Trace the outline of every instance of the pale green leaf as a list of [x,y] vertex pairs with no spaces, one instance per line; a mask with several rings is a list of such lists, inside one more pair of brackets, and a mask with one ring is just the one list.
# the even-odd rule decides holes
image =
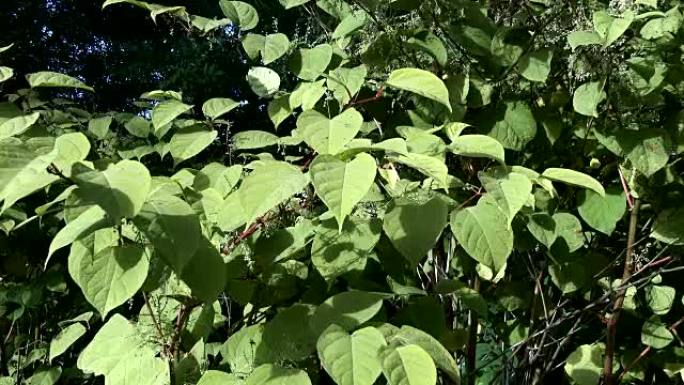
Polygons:
[[578,346],[567,358],[564,366],[564,370],[567,375],[579,385],[594,385],[598,384],[601,378],[603,369],[603,359],[605,348],[604,343],[596,343],[589,345],[587,344]]
[[273,123],[276,129],[281,125],[280,124],[292,114],[292,109],[289,104],[289,95],[285,95],[273,98],[269,103],[267,108],[267,112],[270,119]]
[[241,385],[245,382],[236,374],[232,373],[228,373],[216,370],[206,370],[196,385]]
[[382,308],[384,296],[377,293],[358,291],[348,291],[332,296],[318,306],[309,324],[316,334],[320,334],[328,327],[334,323],[348,331],[352,331],[375,316]]
[[651,235],[651,237],[668,244],[679,245],[684,245],[684,206],[677,208],[669,208],[664,210],[659,213],[655,221]]
[[261,161],[255,168],[243,181],[237,192],[248,223],[250,224],[279,204],[284,202],[292,196],[302,190],[309,182],[308,178],[296,167],[285,162],[275,161]]
[[200,225],[197,215],[187,203],[179,198],[169,195],[156,195],[147,199],[139,214],[132,220],[135,225],[150,241],[155,249],[168,264],[178,273],[182,272],[184,267],[190,262],[198,247],[201,234]]
[[503,168],[492,168],[477,174],[484,188],[488,193],[489,197],[493,199],[498,205],[502,212],[506,214],[510,223],[514,217],[522,208],[528,200],[532,191],[532,183],[527,176],[519,173],[511,172]]
[[561,246],[561,251],[570,252],[574,252],[583,246],[585,241],[580,221],[572,214],[563,212],[559,212],[552,215],[556,226],[556,241],[554,246]]
[[87,373],[92,373],[105,376],[107,384],[126,385],[166,385],[170,381],[168,364],[164,359],[156,357],[154,351],[145,345],[145,342],[138,333],[137,328],[119,314],[114,314],[98,332],[90,343],[81,353],[77,362],[77,367]]
[[460,375],[458,366],[451,353],[437,340],[429,334],[424,331],[408,325],[404,325],[398,332],[391,337],[390,342],[398,342],[404,345],[414,344],[420,347],[428,353],[432,358],[437,367],[445,372],[455,384],[460,384]]
[[605,197],[605,191],[602,185],[597,180],[590,176],[581,172],[563,168],[547,168],[541,175],[542,177],[550,180],[559,182],[588,189],[598,193],[601,197]]
[[393,201],[385,215],[383,225],[383,230],[397,250],[414,266],[418,264],[435,245],[447,223],[448,209],[447,205],[443,199],[436,197],[424,202],[420,202],[404,198],[400,198]]
[[239,132],[232,136],[231,140],[232,140],[234,149],[239,151],[242,150],[249,150],[262,148],[276,145],[280,142],[278,136],[268,132],[256,130],[248,130]]
[[96,138],[100,139],[104,139],[107,135],[109,133],[109,129],[112,122],[112,116],[104,116],[106,117],[95,118],[90,120],[88,124],[88,131],[92,133]]
[[264,332],[264,324],[257,324],[241,328],[238,332],[232,334],[220,349],[223,359],[223,363],[228,363],[233,373],[247,374],[252,373],[257,366],[270,360],[270,353],[265,346],[262,340]]
[[211,119],[215,119],[229,112],[241,104],[229,98],[213,98],[206,101],[202,106],[202,110],[205,116]]
[[364,27],[368,21],[368,17],[366,12],[359,10],[350,13],[342,19],[333,32],[331,39],[341,39]]
[[279,0],[280,4],[286,9],[290,9],[304,4],[308,2],[310,0]]
[[184,268],[180,277],[188,286],[191,290],[192,296],[208,303],[215,301],[220,293],[224,290],[226,282],[225,266],[220,254],[216,247],[209,242],[206,238],[202,237],[200,240],[199,245],[191,260]]
[[383,334],[373,327],[367,327],[356,331],[351,335],[340,326],[333,324],[326,329],[318,339],[317,344],[318,355],[325,370],[338,385],[372,385],[382,372],[382,368],[378,356],[380,350],[386,343]]
[[615,228],[617,223],[624,215],[626,211],[626,198],[623,190],[619,187],[607,188],[605,197],[600,196],[599,194],[591,190],[584,190],[580,192],[578,211],[582,219],[593,228],[607,235],[611,235]]
[[363,64],[351,68],[339,67],[329,72],[326,81],[326,85],[336,99],[343,105],[347,104],[353,98],[358,94],[365,81],[367,74],[367,67]]
[[422,30],[407,39],[406,43],[409,47],[426,52],[433,57],[440,66],[445,66],[448,59],[447,49],[441,39],[433,33],[427,30]]
[[2,123],[0,123],[0,140],[13,136],[20,135],[24,133],[36,123],[40,116],[40,113],[36,112],[29,115],[24,115],[16,117],[9,119]]
[[484,111],[482,117],[481,126],[485,129],[490,130],[487,134],[502,144],[504,148],[519,151],[536,136],[537,128],[537,124],[530,108],[525,102],[519,101],[503,102],[496,107],[494,111]]
[[413,153],[409,153],[408,156],[391,157],[390,159],[396,162],[406,165],[419,171],[423,174],[433,179],[436,183],[438,188],[448,189],[449,185],[449,178],[448,169],[445,163],[441,160],[432,156]]
[[575,91],[573,97],[573,106],[575,111],[586,116],[599,117],[597,109],[599,104],[606,99],[606,92],[603,90],[605,81],[592,81],[580,85]]
[[311,381],[305,371],[298,369],[285,368],[276,366],[272,364],[265,364],[256,368],[246,380],[245,385],[311,385]]
[[333,214],[337,220],[341,231],[345,219],[371,188],[376,175],[376,164],[374,158],[362,152],[351,161],[345,162],[329,155],[319,155],[310,165],[311,180],[316,192]]
[[244,31],[252,29],[256,27],[259,21],[258,11],[251,5],[245,2],[239,1],[220,0],[219,3],[221,9],[225,16],[234,24]]
[[253,67],[248,71],[247,78],[247,82],[254,93],[260,97],[264,98],[272,96],[280,87],[280,77],[276,72],[266,67]]
[[151,187],[151,176],[146,167],[137,161],[125,160],[111,165],[103,171],[92,170],[82,165],[73,166],[72,178],[79,187],[79,196],[88,202],[97,204],[103,209],[115,220],[134,217],[140,210],[147,197]]
[[145,254],[145,249],[136,245],[116,246],[107,248],[95,254],[88,254],[81,260],[77,274],[74,279],[81,289],[85,297],[100,313],[104,319],[111,310],[123,304],[135,294],[141,287],[147,276],[149,267],[149,255]]
[[604,43],[604,39],[600,35],[594,31],[574,31],[567,35],[568,42],[570,46],[573,50],[580,46],[591,45],[599,45]]
[[455,154],[470,157],[483,157],[493,159],[503,164],[505,163],[505,151],[500,142],[490,136],[473,134],[471,135],[464,135],[455,137],[449,146],[449,150]]
[[600,11],[594,12],[592,19],[596,33],[604,39],[603,44],[604,47],[609,46],[622,36],[628,29],[634,19],[634,14],[632,10],[628,10],[618,17],[612,17],[605,11]]
[[174,160],[174,166],[176,166],[182,162],[197,155],[214,142],[218,135],[216,130],[201,125],[197,125],[190,128],[184,129],[175,133],[172,137],[170,143],[170,152]]
[[12,68],[4,66],[0,66],[0,83],[4,82],[13,77],[14,75],[14,71]]
[[548,248],[549,250],[557,238],[556,229],[556,223],[552,216],[546,213],[535,213],[530,216],[527,224],[527,228],[534,237],[536,239]]
[[47,369],[40,369],[36,371],[33,375],[26,380],[25,385],[55,385],[61,376],[62,372],[61,367],[55,367]]
[[437,373],[435,365],[430,355],[422,348],[414,343],[397,347],[389,346],[381,351],[382,368],[389,385],[436,385],[437,381]]
[[674,287],[662,285],[649,285],[644,290],[646,303],[653,313],[657,315],[664,315],[668,313],[672,307],[675,299],[676,292]]
[[47,264],[50,258],[55,251],[65,246],[69,245],[75,241],[97,230],[108,226],[111,222],[107,219],[106,212],[98,206],[92,206],[81,214],[74,220],[71,221],[55,235],[50,244],[47,258],[45,264]]
[[319,112],[312,110],[306,111],[300,115],[297,121],[297,127],[307,144],[320,154],[329,154],[334,155],[340,152],[344,147],[348,143],[357,135],[363,123],[363,117],[357,110],[351,108],[346,110],[341,114],[329,119]]
[[246,224],[248,218],[247,218],[240,200],[240,194],[234,192],[227,196],[224,200],[217,217],[217,224],[222,231],[227,232],[233,231]]
[[160,136],[158,133],[163,127],[169,124],[181,115],[189,111],[194,106],[185,104],[180,101],[173,99],[158,104],[153,110],[151,120],[155,131],[155,135]]
[[95,90],[81,81],[70,76],[54,72],[45,71],[29,74],[26,76],[27,80],[32,88],[46,87],[57,88],[75,88],[87,90],[91,92]]
[[451,113],[452,109],[449,99],[449,92],[444,82],[435,75],[427,71],[414,68],[403,68],[392,72],[387,81],[387,85],[394,88],[411,92],[435,101],[445,106]]
[[531,81],[540,82],[545,82],[547,79],[551,69],[551,63],[553,56],[553,50],[546,48],[541,48],[543,49],[536,50],[523,55],[517,64],[517,68],[522,76]]
[[641,342],[645,345],[649,346],[655,349],[662,349],[668,346],[674,339],[674,337],[672,333],[660,319],[658,316],[653,316],[644,322],[641,332]]
[[60,331],[60,333],[55,336],[50,343],[49,352],[49,361],[51,361],[62,354],[82,336],[86,333],[86,328],[80,323],[73,323]]
[[513,243],[513,234],[507,215],[499,209],[495,203],[481,200],[476,206],[452,212],[450,221],[451,229],[460,245],[471,257],[496,272],[500,271],[505,265],[508,257],[512,251]]
[[288,51],[290,44],[290,42],[286,34],[279,33],[265,35],[249,34],[244,37],[242,41],[243,47],[250,57],[250,58],[255,59],[260,53],[261,55],[263,64],[267,65],[283,56]]
[[333,48],[327,44],[321,44],[312,48],[303,48],[298,50],[290,59],[289,66],[293,73],[302,80],[313,81],[317,79],[327,68],[332,58]]
[[327,91],[324,85],[326,80],[322,79],[314,82],[300,82],[293,92],[289,95],[289,106],[293,109],[301,106],[303,111],[311,110],[325,93]]

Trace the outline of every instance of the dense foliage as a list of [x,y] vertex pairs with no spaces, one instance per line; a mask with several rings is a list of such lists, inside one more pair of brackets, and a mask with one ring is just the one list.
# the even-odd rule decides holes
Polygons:
[[[677,0],[594,1],[350,0],[219,1],[161,5],[134,0],[107,0],[101,7],[86,6],[87,24],[63,25],[74,50],[65,53],[48,44],[54,33],[36,17],[24,39],[16,30],[0,53],[0,204],[0,385],[104,384],[113,385],[253,385],[618,384],[677,384],[684,378],[684,343],[677,332],[684,319],[681,276],[684,239],[684,118],[683,9]],[[150,17],[161,31],[137,38],[130,30],[113,39],[97,21],[114,9],[120,22]],[[34,0],[9,12],[17,26],[42,7]],[[150,44],[168,49],[168,56],[142,55]],[[91,57],[81,69],[60,58]],[[138,95],[137,86],[174,85]],[[116,61],[117,72],[108,73],[108,59]],[[25,75],[38,62],[48,67]]]

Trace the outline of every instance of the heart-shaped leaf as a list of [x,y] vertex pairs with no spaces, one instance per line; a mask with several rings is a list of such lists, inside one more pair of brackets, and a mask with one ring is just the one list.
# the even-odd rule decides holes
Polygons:
[[334,155],[343,150],[344,146],[352,140],[357,134],[361,128],[363,123],[363,117],[357,110],[351,108],[346,110],[332,119],[329,119],[319,112],[312,110],[306,111],[300,115],[297,121],[297,126],[301,136],[302,136],[307,144],[320,154],[329,154]]

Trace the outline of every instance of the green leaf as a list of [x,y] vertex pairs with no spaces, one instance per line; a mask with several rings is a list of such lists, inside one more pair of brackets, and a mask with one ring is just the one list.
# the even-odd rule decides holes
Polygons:
[[365,82],[365,79],[367,75],[367,67],[363,64],[351,68],[339,67],[329,72],[325,82],[328,88],[333,94],[334,98],[338,100],[344,106],[358,94]]
[[98,332],[90,343],[81,353],[77,362],[78,368],[87,373],[93,373],[97,375],[104,375],[107,384],[126,385],[164,385],[170,382],[168,364],[164,359],[156,357],[156,353],[148,346],[138,333],[137,328],[119,314],[114,314]]
[[279,204],[284,202],[292,196],[302,190],[309,182],[308,178],[296,167],[285,162],[275,161],[260,161],[255,167],[253,171],[244,179],[237,193],[249,225],[258,218],[266,213]]
[[57,250],[72,243],[77,240],[86,236],[96,230],[109,226],[112,222],[107,219],[106,212],[98,206],[92,206],[75,219],[71,221],[55,235],[50,244],[47,258],[45,264],[47,265],[52,254]]
[[280,124],[288,118],[292,113],[292,109],[289,104],[289,95],[284,95],[277,97],[273,98],[269,103],[267,108],[267,112],[276,129],[276,131]]
[[315,310],[315,306],[303,304],[296,304],[288,308],[279,311],[273,319],[266,325],[263,336],[264,342],[270,351],[279,359],[293,361],[300,361],[309,357],[316,349],[316,336],[308,326],[308,323]]
[[100,313],[104,319],[111,310],[121,305],[131,298],[141,287],[147,277],[149,266],[149,255],[145,254],[145,249],[137,245],[109,247],[95,254],[89,254],[82,258],[76,276],[72,277],[82,290],[85,297]]
[[278,367],[272,364],[265,364],[256,368],[252,374],[246,380],[245,385],[311,385],[311,381],[308,376],[303,370]]
[[256,59],[260,53],[261,55],[263,64],[267,65],[283,56],[288,51],[290,44],[288,37],[284,34],[280,33],[265,35],[253,34],[249,33],[242,40],[243,47],[251,59]]
[[444,161],[428,155],[410,153],[406,156],[390,157],[390,160],[400,163],[415,169],[427,176],[433,179],[436,183],[438,188],[448,189],[449,185],[449,178],[448,169]]
[[240,193],[234,192],[224,199],[223,203],[219,211],[217,219],[217,223],[220,229],[225,232],[235,231],[239,227],[245,225],[248,219],[240,200]]
[[379,312],[383,304],[383,295],[376,293],[360,291],[347,291],[333,296],[329,298],[317,307],[310,321],[310,325],[316,335],[318,335],[331,325],[336,324],[345,330],[350,331],[357,329],[356,328],[372,318]]
[[255,368],[269,359],[270,352],[266,351],[262,341],[264,330],[264,324],[258,324],[241,328],[240,330],[230,336],[226,342],[220,348],[224,363],[228,363],[232,372],[236,373],[247,374],[252,373]]
[[499,141],[489,136],[473,134],[474,135],[464,135],[455,137],[449,146],[449,150],[455,154],[470,157],[481,157],[493,159],[505,165],[505,152],[504,148]]
[[634,19],[634,14],[632,10],[628,10],[618,17],[612,17],[605,11],[600,11],[594,12],[592,19],[596,33],[604,39],[603,44],[604,47],[608,47],[622,36],[629,27]]
[[225,265],[219,252],[215,246],[203,236],[195,253],[191,259],[192,263],[187,263],[180,277],[188,286],[191,290],[192,296],[208,303],[215,301],[219,295],[225,288],[226,282]]
[[151,175],[145,166],[137,161],[123,160],[108,167],[103,171],[92,170],[80,164],[73,168],[72,178],[79,187],[79,196],[88,202],[95,203],[107,212],[115,221],[124,218],[132,218],[140,211],[146,199],[151,187]]
[[567,358],[564,367],[565,373],[579,385],[594,385],[598,384],[601,378],[603,369],[603,359],[605,348],[604,343],[596,343],[591,345],[587,344],[578,346]]
[[26,77],[31,88],[49,87],[52,88],[73,88],[82,89],[93,92],[95,90],[81,81],[70,76],[54,72],[45,71],[29,74]]
[[343,228],[338,228],[332,220],[325,221],[318,228],[311,249],[311,261],[323,278],[329,281],[352,270],[362,270],[365,266],[367,258],[380,238],[381,226],[378,219],[364,220],[353,217],[346,221]]
[[357,110],[351,108],[346,110],[341,114],[329,119],[319,112],[312,110],[303,112],[297,119],[297,126],[301,136],[303,137],[307,144],[320,154],[329,154],[334,155],[340,152],[344,147],[348,143],[357,135],[363,123],[363,117]]
[[597,193],[591,190],[584,190],[580,192],[578,211],[582,219],[593,228],[607,235],[611,235],[615,228],[617,223],[624,215],[626,211],[626,199],[623,190],[619,187],[612,187],[607,189],[605,197],[603,197]]
[[514,172],[510,172],[504,168],[491,168],[486,171],[477,173],[484,189],[488,192],[489,197],[493,199],[498,205],[502,212],[506,214],[510,223],[516,215],[522,208],[529,199],[532,192],[532,183],[527,176]]
[[248,71],[247,78],[247,82],[254,93],[260,97],[264,98],[272,96],[280,87],[280,77],[276,72],[266,67],[253,67]]
[[419,345],[413,344],[396,347],[388,346],[381,352],[382,368],[389,385],[435,385],[437,382],[437,374],[435,364],[429,354],[422,348]]
[[596,45],[603,44],[604,40],[599,34],[593,31],[574,31],[567,35],[568,42],[570,46],[573,50],[580,46],[591,45]]
[[553,219],[556,225],[556,232],[557,238],[554,246],[560,246],[562,251],[573,252],[577,250],[583,246],[585,240],[580,221],[573,214],[562,212],[553,214]]
[[155,135],[160,136],[158,133],[164,127],[172,122],[181,115],[189,111],[194,106],[185,104],[175,99],[171,99],[157,105],[152,112],[152,123],[155,131]]
[[511,102],[505,102],[497,106],[495,111],[485,111],[481,124],[483,128],[490,131],[486,134],[495,139],[502,144],[504,148],[519,151],[523,149],[526,144],[536,136],[537,128],[537,124],[530,108],[525,102],[519,101],[513,101]]
[[597,108],[600,103],[606,99],[606,92],[603,90],[605,82],[603,81],[591,81],[593,82],[588,82],[581,85],[575,90],[573,98],[573,107],[576,112],[585,116],[598,117],[598,113]]
[[434,58],[437,63],[441,66],[445,66],[448,59],[447,49],[441,39],[433,33],[427,30],[422,30],[410,37],[406,42],[408,46],[415,49],[424,51]]
[[150,122],[141,116],[134,116],[124,124],[125,129],[132,135],[139,138],[147,138],[152,131],[152,127]]
[[541,175],[542,177],[550,180],[559,182],[588,189],[598,193],[600,197],[605,197],[605,191],[602,185],[594,178],[586,174],[573,170],[561,168],[547,168]]
[[437,340],[429,334],[421,330],[408,325],[403,325],[400,330],[389,339],[391,343],[398,342],[404,345],[408,345],[412,344],[420,347],[430,355],[437,367],[445,372],[455,384],[460,384],[460,375],[458,366],[451,353]]
[[313,81],[317,79],[327,68],[332,58],[333,48],[327,44],[320,44],[310,49],[304,48],[298,50],[291,58],[289,64],[290,68],[294,74],[302,80]]
[[96,138],[100,139],[104,139],[107,135],[112,122],[112,116],[106,116],[98,118],[91,119],[88,124],[88,131],[92,133]]
[[14,71],[12,68],[4,66],[0,66],[0,83],[4,82],[13,77],[14,75]]
[[348,163],[330,155],[318,155],[310,165],[310,174],[316,193],[323,201],[333,214],[337,220],[341,231],[346,217],[352,212],[354,208],[368,192],[373,184],[376,174],[376,166],[375,159],[366,153],[361,153]]
[[241,104],[229,98],[213,98],[206,101],[202,106],[202,110],[205,116],[213,120],[229,112]]
[[244,150],[257,149],[276,145],[280,142],[278,136],[268,132],[256,130],[249,130],[236,133],[231,139],[235,150]]
[[36,112],[29,115],[24,115],[11,118],[1,123],[0,124],[0,140],[10,137],[23,134],[37,122],[40,116],[40,113]]
[[500,210],[494,202],[481,200],[476,206],[452,212],[450,222],[451,228],[459,243],[470,256],[495,272],[499,272],[505,265],[506,261],[512,250],[513,244],[513,234],[507,215]]
[[373,327],[367,327],[356,331],[351,335],[340,326],[333,324],[326,329],[318,338],[317,347],[318,354],[324,369],[338,385],[372,385],[382,372],[382,368],[378,356],[380,350],[386,343],[383,334]]
[[403,68],[392,72],[387,81],[387,85],[394,88],[411,92],[435,101],[445,106],[451,113],[452,109],[449,99],[449,92],[443,81],[433,74],[424,70],[413,68]]
[[670,311],[673,305],[676,293],[675,289],[673,287],[662,285],[650,285],[645,288],[645,297],[646,303],[653,313],[657,315],[665,315]]
[[290,9],[304,4],[308,2],[310,0],[279,0],[280,4],[286,9]]
[[89,140],[85,135],[79,132],[74,132],[61,135],[55,140],[55,147],[58,153],[57,157],[53,160],[52,164],[65,175],[69,177],[72,176],[72,169],[75,164],[84,160],[89,155],[91,147]]
[[390,205],[384,217],[383,230],[397,250],[414,266],[418,264],[435,245],[447,223],[448,207],[444,200],[437,197],[423,202],[419,202],[403,198],[396,199]]
[[176,272],[180,274],[197,250],[201,234],[199,219],[196,214],[186,202],[174,196],[168,195],[156,195],[151,197],[146,201],[138,215],[132,220],[135,225],[150,241],[155,249]]
[[548,248],[549,250],[557,238],[556,229],[556,223],[552,216],[551,216],[546,213],[535,213],[530,215],[527,224],[527,228],[534,237],[536,239]]
[[324,85],[326,80],[322,79],[314,82],[300,82],[294,91],[290,94],[289,101],[289,106],[293,109],[301,106],[303,111],[311,110],[325,93],[327,91]]
[[662,349],[668,346],[674,339],[672,332],[660,321],[660,317],[654,315],[643,323],[641,334],[641,342],[645,345],[653,347],[655,349]]
[[679,245],[684,245],[684,206],[677,208],[668,208],[659,213],[655,221],[651,235],[651,237],[668,244]]
[[522,56],[517,64],[517,68],[521,75],[527,79],[536,82],[545,82],[547,79],[551,69],[551,64],[553,56],[553,50],[547,48],[543,48],[528,53]]
[[364,27],[368,21],[368,14],[364,11],[357,10],[350,13],[342,19],[333,32],[331,39],[341,39],[346,37],[356,31]]
[[60,377],[61,377],[62,371],[61,367],[55,367],[47,369],[40,369],[35,372],[31,377],[26,380],[26,385],[51,385],[56,384]]
[[217,131],[202,125],[197,125],[190,128],[184,129],[175,133],[172,137],[170,143],[170,152],[174,160],[174,167],[175,167],[182,162],[197,155],[214,142],[218,135]]
[[668,162],[672,145],[668,133],[662,129],[653,129],[645,128],[638,131],[621,131],[617,139],[620,146],[626,157],[635,168],[640,172],[649,177],[665,167]]
[[49,361],[51,361],[62,354],[82,336],[86,333],[86,328],[80,323],[74,323],[62,329],[58,335],[54,337],[50,343],[49,352]]
[[220,0],[219,3],[221,9],[225,16],[230,19],[232,23],[241,28],[241,30],[246,31],[255,28],[259,21],[258,11],[251,5],[241,1],[236,1]]
[[196,385],[241,385],[245,382],[236,374],[232,373],[228,373],[216,370],[206,370]]

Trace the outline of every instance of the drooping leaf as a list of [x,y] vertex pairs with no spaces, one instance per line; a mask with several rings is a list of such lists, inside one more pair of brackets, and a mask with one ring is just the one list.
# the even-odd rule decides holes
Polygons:
[[391,337],[390,342],[397,342],[406,345],[413,344],[419,346],[429,354],[438,368],[444,371],[456,384],[460,383],[460,376],[459,369],[451,353],[437,340],[429,334],[424,331],[408,325],[404,325],[396,334]]
[[145,254],[145,249],[136,245],[129,246],[116,246],[107,248],[95,254],[89,254],[81,259],[77,275],[73,277],[83,292],[85,298],[101,313],[103,320],[111,310],[121,305],[133,296],[141,287],[147,277],[149,266],[149,255]]
[[493,138],[485,135],[472,134],[470,135],[464,135],[455,137],[449,146],[449,150],[455,154],[470,157],[481,157],[493,159],[505,165],[505,151],[500,142]]
[[289,104],[289,95],[285,95],[276,97],[271,100],[268,105],[267,112],[276,129],[280,126],[280,124],[292,114],[292,110]]
[[81,89],[93,92],[95,90],[81,81],[70,76],[54,72],[45,71],[29,74],[26,77],[29,84],[32,88],[74,88]]
[[317,194],[331,211],[337,220],[341,231],[345,219],[367,193],[373,184],[376,174],[376,166],[374,158],[365,153],[360,153],[352,161],[345,162],[329,155],[320,155],[310,164],[310,173],[313,185]]
[[448,207],[444,200],[436,197],[424,202],[419,202],[403,198],[395,199],[384,216],[383,230],[397,250],[413,265],[417,265],[435,245],[447,223]]
[[212,144],[218,135],[217,131],[201,125],[197,125],[190,128],[185,129],[175,133],[171,139],[170,144],[170,151],[176,166],[182,162],[195,156]]
[[607,188],[605,197],[602,197],[597,193],[591,190],[584,190],[580,192],[578,211],[582,219],[593,228],[609,236],[615,229],[616,224],[624,215],[626,211],[626,199],[623,191],[620,187]]
[[351,108],[346,110],[341,114],[329,119],[319,112],[312,110],[306,111],[299,116],[297,120],[297,127],[305,141],[310,146],[320,154],[329,154],[334,155],[340,152],[344,147],[348,143],[357,135],[363,123],[363,117],[357,110]]
[[396,347],[388,346],[381,352],[382,368],[389,385],[435,385],[437,382],[437,373],[435,365],[430,355],[422,348],[418,345],[414,344],[410,344]]
[[204,115],[211,119],[215,119],[229,112],[241,104],[229,98],[213,98],[208,100],[203,104],[202,109]]
[[332,39],[340,39],[344,38],[365,26],[369,19],[368,14],[364,11],[360,10],[356,10],[351,12],[346,16],[342,19],[333,32]]
[[327,44],[321,44],[311,48],[303,48],[298,50],[290,59],[289,66],[293,73],[302,80],[313,81],[317,79],[327,68],[332,58],[333,48]]
[[256,27],[259,21],[258,13],[254,7],[246,2],[238,1],[220,0],[219,3],[221,9],[225,16],[234,24],[244,31],[252,29]]
[[634,19],[634,14],[632,10],[628,10],[618,17],[612,17],[605,11],[600,11],[594,12],[592,19],[596,33],[604,39],[603,44],[604,48],[609,46],[622,36],[629,27]]
[[147,199],[139,214],[132,220],[135,225],[150,241],[155,249],[168,264],[178,273],[182,272],[184,267],[188,264],[198,248],[201,233],[199,220],[196,214],[186,202],[174,196],[168,195],[156,195]]
[[506,214],[500,210],[494,202],[482,200],[475,206],[452,212],[450,221],[451,229],[460,244],[471,257],[496,272],[500,272],[513,248],[513,233]]
[[367,327],[356,331],[350,335],[346,330],[337,325],[333,324],[326,329],[318,339],[317,346],[318,354],[324,369],[338,385],[372,385],[382,372],[382,368],[378,356],[380,349],[387,344],[382,334],[375,327]]
[[98,206],[91,206],[74,220],[71,221],[55,235],[50,244],[48,255],[46,261],[46,265],[54,252],[59,249],[70,244],[79,239],[99,229],[109,226],[112,222],[108,219],[104,210]]
[[140,211],[146,199],[151,187],[151,175],[145,166],[138,162],[129,160],[124,160],[111,165],[103,171],[92,170],[84,166],[78,165],[73,169],[72,178],[79,187],[79,196],[88,202],[95,203],[105,210],[109,216],[116,220],[123,218],[132,218]]
[[603,90],[605,82],[603,81],[591,81],[581,85],[575,90],[573,98],[573,106],[575,111],[583,115],[593,117],[599,117],[597,108],[599,104],[606,99],[606,92]]
[[408,156],[404,156],[390,157],[391,160],[406,165],[419,171],[426,176],[433,179],[438,189],[439,188],[448,189],[449,185],[449,177],[447,165],[443,161],[432,156],[413,153],[409,153]]
[[285,162],[275,161],[262,161],[255,168],[243,181],[237,193],[247,219],[247,223],[251,223],[258,218],[276,206],[302,190],[309,182],[308,178],[296,167]]
[[435,101],[445,106],[451,113],[452,109],[449,99],[449,92],[444,82],[435,75],[427,71],[414,68],[403,68],[392,72],[387,81],[387,85],[394,88],[411,92]]
[[605,197],[605,191],[602,185],[597,180],[590,176],[581,172],[569,169],[561,168],[548,168],[540,175],[543,177],[550,180],[585,188],[594,191],[602,197]]

